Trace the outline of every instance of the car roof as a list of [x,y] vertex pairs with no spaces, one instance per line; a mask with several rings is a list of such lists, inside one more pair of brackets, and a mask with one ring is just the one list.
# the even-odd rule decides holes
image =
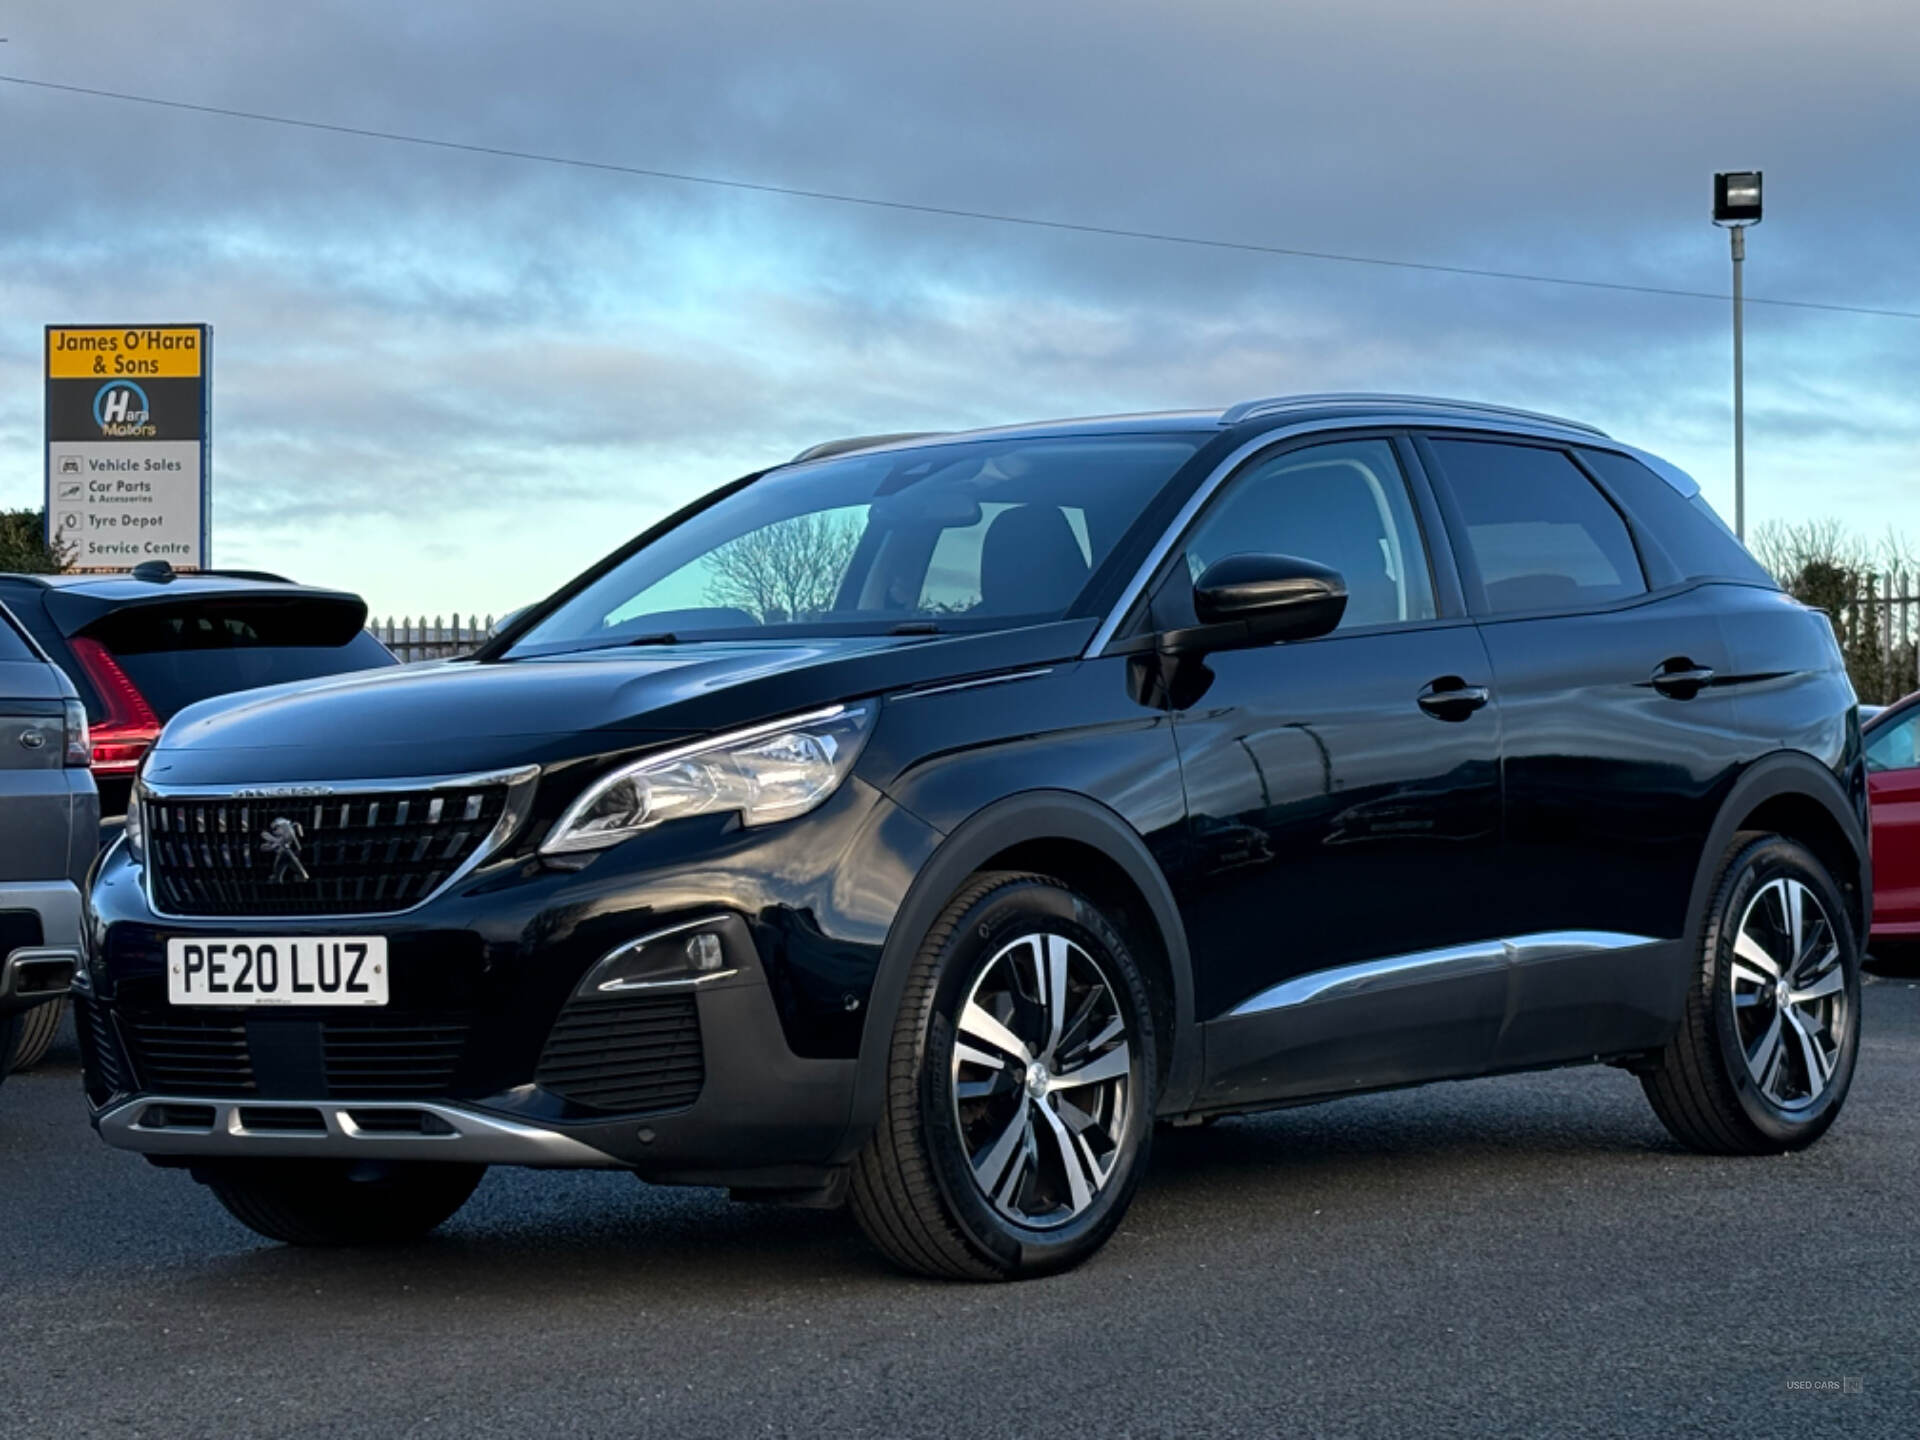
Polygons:
[[789,463],[804,463],[854,452],[912,448],[985,439],[1016,439],[1140,433],[1207,433],[1264,423],[1265,427],[1332,420],[1443,424],[1450,420],[1508,424],[1531,432],[1550,431],[1572,440],[1607,440],[1606,432],[1585,423],[1543,413],[1467,400],[1394,394],[1328,393],[1274,396],[1240,402],[1221,409],[1188,409],[1041,421],[963,431],[879,435],[828,441],[805,449]]

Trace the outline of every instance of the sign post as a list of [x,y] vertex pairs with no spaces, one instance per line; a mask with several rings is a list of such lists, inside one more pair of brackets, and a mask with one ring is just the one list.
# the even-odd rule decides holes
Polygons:
[[181,570],[205,568],[209,562],[209,424],[211,327],[204,325],[128,326],[49,326],[46,330],[46,511],[49,544],[68,546],[74,570],[123,572],[145,561],[164,560]]

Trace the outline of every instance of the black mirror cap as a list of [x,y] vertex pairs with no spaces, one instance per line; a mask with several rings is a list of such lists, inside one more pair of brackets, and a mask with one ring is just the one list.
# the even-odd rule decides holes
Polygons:
[[1199,630],[1181,633],[1177,648],[1226,649],[1275,641],[1313,638],[1333,631],[1344,614],[1348,598],[1345,580],[1337,570],[1303,558],[1276,554],[1234,554],[1209,565],[1194,586],[1194,604]]

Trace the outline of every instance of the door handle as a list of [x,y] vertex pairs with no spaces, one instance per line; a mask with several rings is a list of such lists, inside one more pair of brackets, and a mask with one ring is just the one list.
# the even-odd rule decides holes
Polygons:
[[1490,698],[1490,690],[1485,686],[1467,684],[1461,677],[1447,676],[1433,681],[1422,690],[1417,698],[1418,705],[1427,714],[1443,721],[1462,721],[1487,704]]
[[1667,660],[1655,671],[1650,681],[1654,689],[1664,696],[1679,700],[1692,699],[1711,683],[1716,673],[1710,668],[1697,665],[1688,658],[1680,657]]

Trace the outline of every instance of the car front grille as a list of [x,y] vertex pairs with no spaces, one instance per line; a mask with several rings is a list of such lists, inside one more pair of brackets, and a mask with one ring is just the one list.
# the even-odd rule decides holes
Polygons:
[[150,796],[142,800],[148,858],[156,906],[167,914],[197,916],[375,915],[403,911],[423,901],[476,854],[506,813],[508,785],[497,783],[334,796],[272,799]]
[[684,1108],[697,1098],[704,1082],[704,1062],[696,1003],[692,993],[661,996],[631,996],[572,1001],[562,1012],[551,1031],[534,1077],[538,1085],[579,1105],[608,1112],[642,1112]]
[[[312,1018],[263,1015],[251,1027],[246,1017],[176,1011],[159,1014],[123,1014],[118,1018],[140,1090],[194,1097],[372,1100],[440,1098],[449,1095],[471,1028],[468,1016],[389,1014]],[[274,1083],[262,1084],[263,1074],[278,1077]]]

